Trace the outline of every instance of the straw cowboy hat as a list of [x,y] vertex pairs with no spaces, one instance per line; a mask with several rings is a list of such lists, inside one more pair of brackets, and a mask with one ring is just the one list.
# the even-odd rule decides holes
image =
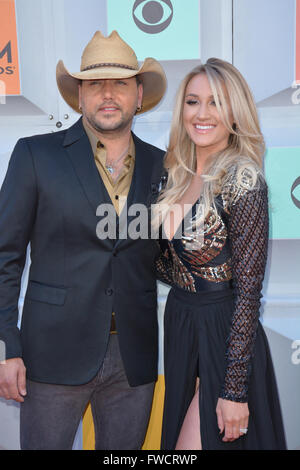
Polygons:
[[97,31],[85,48],[82,55],[80,73],[69,73],[61,60],[58,62],[56,70],[56,77],[59,90],[64,99],[76,112],[81,113],[78,102],[78,86],[79,80],[128,78],[138,75],[143,85],[143,103],[142,108],[137,111],[137,115],[149,110],[158,104],[165,92],[167,83],[165,74],[163,69],[159,62],[152,58],[146,58],[141,67],[139,67],[136,55],[129,45],[123,41],[117,32],[113,31],[108,37],[104,37],[100,31]]

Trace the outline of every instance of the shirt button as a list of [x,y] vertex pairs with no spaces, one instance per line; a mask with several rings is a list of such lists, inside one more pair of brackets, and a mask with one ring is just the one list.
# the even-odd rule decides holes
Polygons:
[[105,294],[109,296],[111,296],[113,294],[113,290],[110,288],[109,288],[105,290]]

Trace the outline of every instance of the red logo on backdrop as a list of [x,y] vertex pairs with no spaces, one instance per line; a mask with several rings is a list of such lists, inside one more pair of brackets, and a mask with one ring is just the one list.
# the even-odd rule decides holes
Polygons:
[[19,74],[18,51],[15,4],[15,0],[1,0],[0,3],[0,76],[1,94],[12,95],[20,95],[20,79]]

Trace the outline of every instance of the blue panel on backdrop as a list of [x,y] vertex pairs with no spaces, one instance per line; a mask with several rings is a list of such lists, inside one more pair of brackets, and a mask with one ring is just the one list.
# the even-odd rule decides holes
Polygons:
[[269,148],[266,155],[265,166],[266,177],[269,187],[270,209],[270,238],[277,239],[296,239],[300,237],[300,148]]
[[200,57],[200,13],[199,0],[130,0],[126,1],[114,0],[108,0],[107,5],[108,27],[108,34],[113,30],[117,30],[121,37],[130,44],[137,54],[138,60],[142,61],[146,57],[154,57],[159,60],[170,60],[195,59]]

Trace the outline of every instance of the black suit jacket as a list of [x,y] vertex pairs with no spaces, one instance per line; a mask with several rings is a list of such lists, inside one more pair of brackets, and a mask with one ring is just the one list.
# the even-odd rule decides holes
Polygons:
[[[23,357],[29,378],[40,382],[63,384],[79,384],[88,382],[95,376],[103,361],[110,331],[111,313],[115,310],[120,349],[129,384],[135,386],[157,380],[158,344],[157,299],[154,261],[159,251],[155,239],[99,239],[95,231],[102,218],[95,214],[100,203],[112,204],[96,166],[89,141],[80,120],[67,130],[20,139],[14,149],[0,195],[0,338],[6,343],[6,358]],[[136,149],[135,169],[128,197],[128,207],[135,203],[151,204],[157,196],[162,171],[163,151],[144,142],[133,135]],[[31,263],[20,332],[17,327],[18,305],[21,278],[26,258],[26,251],[29,241],[31,249]],[[121,224],[117,216],[117,231]]]

